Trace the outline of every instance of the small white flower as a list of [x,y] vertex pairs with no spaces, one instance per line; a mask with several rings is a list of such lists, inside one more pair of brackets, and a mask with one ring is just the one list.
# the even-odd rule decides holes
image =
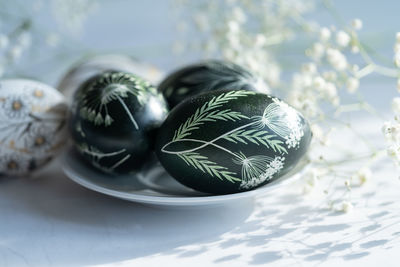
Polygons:
[[345,56],[338,50],[337,49],[329,48],[326,53],[327,53],[327,59],[328,61],[336,70],[341,71],[345,70],[347,67],[347,60]]
[[392,102],[391,107],[393,112],[397,114],[400,114],[400,97],[396,97],[392,99]]
[[324,88],[326,83],[324,79],[320,76],[318,76],[314,78],[313,83],[314,87],[320,91]]
[[365,168],[360,169],[355,175],[353,178],[357,179],[359,181],[360,185],[362,185],[368,181],[372,177],[372,173],[370,169],[365,167]]
[[395,44],[393,49],[395,53],[400,53],[400,43],[397,43]]
[[257,34],[255,38],[255,46],[259,47],[263,47],[266,44],[267,40],[265,36],[266,35],[261,34]]
[[359,19],[354,19],[351,24],[352,24],[352,27],[356,30],[360,30],[362,28],[363,24],[361,20]]
[[357,73],[359,70],[359,66],[357,64],[353,64],[352,66],[351,64],[351,70],[353,73]]
[[399,147],[395,145],[394,145],[387,147],[387,152],[388,156],[392,158],[395,162],[396,164],[400,165],[400,154]]
[[323,76],[325,80],[330,81],[335,81],[337,79],[337,75],[336,72],[332,71],[325,71],[327,72],[323,72],[322,76]]
[[321,41],[327,41],[329,40],[331,36],[331,32],[328,28],[324,27],[322,29],[321,27],[320,33],[320,37]]
[[394,56],[394,63],[396,67],[400,67],[400,53],[396,53]]
[[400,32],[397,32],[396,35],[396,42],[399,43],[400,43]]
[[309,186],[314,187],[318,184],[319,176],[319,171],[316,169],[314,168],[312,169],[306,173],[305,178],[306,176],[306,182]]
[[240,27],[237,21],[231,20],[226,24],[228,25],[228,29],[230,32],[235,33],[239,32]]
[[340,211],[347,213],[351,212],[353,209],[354,208],[352,203],[348,201],[343,201],[341,205]]
[[338,31],[336,35],[336,42],[339,46],[343,47],[347,47],[349,44],[351,39],[349,35],[346,32],[342,31]]
[[325,89],[325,94],[328,99],[335,100],[337,96],[337,89],[334,83],[328,82],[327,84],[326,82]]
[[324,135],[322,128],[317,124],[315,123],[310,126],[312,134],[313,134],[313,138],[317,139],[318,140],[322,139]]
[[350,93],[355,93],[359,87],[360,81],[359,83],[359,79],[353,77],[349,77],[346,82],[347,91]]
[[394,124],[391,122],[385,122],[382,128],[382,131],[384,135],[386,140],[390,142],[398,143],[400,140],[400,125],[398,124]]
[[311,74],[315,74],[317,72],[317,68],[315,63],[305,63],[307,64],[303,64],[301,69],[303,73]]
[[351,48],[351,52],[355,54],[359,53],[360,51],[359,47],[356,45],[352,45]]
[[309,49],[307,55],[316,60],[320,59],[323,55],[325,51],[325,46],[322,44],[318,42],[316,43],[314,43],[310,51]]

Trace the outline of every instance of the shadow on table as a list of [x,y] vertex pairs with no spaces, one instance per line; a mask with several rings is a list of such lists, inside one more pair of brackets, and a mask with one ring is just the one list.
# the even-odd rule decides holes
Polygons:
[[[337,260],[352,261],[368,256],[378,249],[390,249],[399,245],[400,241],[400,223],[399,210],[396,202],[378,197],[376,192],[386,192],[389,185],[382,181],[362,194],[362,201],[366,203],[374,201],[373,209],[367,209],[368,212],[357,214],[357,210],[352,214],[345,214],[341,212],[334,212],[305,202],[302,195],[289,193],[277,195],[276,199],[268,198],[256,201],[256,209],[250,218],[236,227],[229,233],[219,237],[220,241],[212,243],[199,243],[197,247],[185,246],[173,249],[162,254],[174,254],[177,258],[188,257],[214,251],[221,256],[209,259],[215,264],[236,264],[240,262],[247,265],[261,265],[271,263],[287,266],[300,265],[305,262],[311,265],[317,265],[330,260]],[[360,206],[356,208],[364,208]]]
[[[231,230],[244,222],[252,212],[254,207],[253,201],[246,201],[236,205],[203,209],[185,210],[179,209],[171,210],[153,208],[105,196],[88,190],[75,184],[66,178],[56,167],[52,167],[39,179],[34,180],[20,179],[13,181],[9,179],[0,180],[0,194],[1,212],[8,217],[0,221],[0,239],[6,241],[0,243],[0,256],[6,257],[8,262],[14,263],[45,264],[54,263],[58,265],[89,265],[123,261],[154,254],[188,244],[199,242],[216,240],[220,235]],[[6,222],[13,221],[12,225]],[[35,243],[33,247],[28,244]],[[44,258],[47,262],[41,262]]]
[[[165,210],[152,208],[112,198],[93,192],[74,184],[56,170],[47,174],[44,179],[32,180],[3,181],[0,187],[0,201],[3,215],[0,224],[0,255],[9,262],[47,265],[51,263],[58,265],[91,265],[132,260],[141,257],[162,255],[171,256],[175,259],[205,255],[210,262],[215,264],[244,262],[250,265],[276,263],[292,265],[303,261],[318,265],[330,259],[341,259],[348,261],[362,258],[372,253],[374,249],[387,249],[397,245],[400,234],[399,226],[389,234],[383,234],[386,229],[400,225],[396,201],[388,199],[379,200],[371,211],[364,216],[350,219],[345,215],[314,207],[305,203],[303,197],[298,194],[283,193],[254,202],[244,202],[237,206],[227,206],[211,209],[179,210]],[[383,182],[363,195],[363,201],[367,202],[378,199],[376,194],[389,186]],[[217,257],[213,258],[207,255],[211,252],[218,251]]]

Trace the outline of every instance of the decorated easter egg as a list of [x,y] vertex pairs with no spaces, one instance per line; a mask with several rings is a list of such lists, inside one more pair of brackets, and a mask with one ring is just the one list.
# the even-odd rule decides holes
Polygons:
[[196,95],[203,92],[222,89],[237,90],[249,90],[264,93],[268,93],[268,87],[262,79],[253,75],[252,73],[238,65],[227,61],[212,60],[208,60],[179,69],[168,76],[160,83],[158,88],[164,95],[171,109],[187,97]]
[[161,71],[154,66],[137,60],[129,56],[121,54],[102,54],[82,59],[69,70],[61,79],[57,87],[68,99],[71,99],[74,93],[83,82],[96,75],[102,72],[112,70],[133,73],[147,80],[153,84],[157,84],[161,79],[163,75]]
[[80,87],[74,96],[69,123],[69,129],[77,149],[91,165],[105,172],[114,174],[119,173],[128,173],[137,171],[151,158],[156,130],[166,117],[168,111],[166,102],[161,94],[150,83],[139,77],[130,73],[109,71],[92,77]]
[[182,184],[199,191],[216,194],[226,194],[250,190],[266,184],[277,179],[292,169],[307,151],[311,138],[310,128],[303,116],[293,108],[278,98],[265,94],[241,90],[234,91],[216,91],[204,93],[187,99],[172,110],[160,128],[156,144],[156,152],[160,161],[169,174]]
[[0,125],[1,129],[0,136],[0,174],[10,176],[27,174],[39,168],[51,160],[59,151],[66,141],[66,122],[67,106],[63,96],[55,89],[45,84],[36,81],[23,79],[8,79],[6,80],[0,80]]

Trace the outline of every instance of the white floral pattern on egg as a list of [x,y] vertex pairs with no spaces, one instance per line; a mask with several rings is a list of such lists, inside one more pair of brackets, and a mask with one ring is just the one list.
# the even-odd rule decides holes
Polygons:
[[54,157],[67,140],[66,135],[66,122],[67,106],[63,96],[55,89],[45,84],[36,81],[24,79],[9,79],[5,80],[0,80],[0,174],[12,176],[26,174],[42,166]]

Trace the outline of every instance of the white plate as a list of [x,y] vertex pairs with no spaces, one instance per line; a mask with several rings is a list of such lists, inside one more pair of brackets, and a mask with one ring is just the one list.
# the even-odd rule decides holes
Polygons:
[[62,157],[62,168],[65,174],[73,181],[87,188],[107,195],[134,202],[159,206],[182,207],[206,206],[215,205],[225,205],[237,201],[241,201],[264,195],[284,186],[300,177],[305,168],[305,163],[299,164],[296,168],[286,175],[268,184],[251,191],[224,195],[211,195],[195,191],[180,184],[174,179],[159,165],[147,171],[144,171],[136,175],[111,176],[96,170],[86,165],[77,153],[73,149],[69,149]]

